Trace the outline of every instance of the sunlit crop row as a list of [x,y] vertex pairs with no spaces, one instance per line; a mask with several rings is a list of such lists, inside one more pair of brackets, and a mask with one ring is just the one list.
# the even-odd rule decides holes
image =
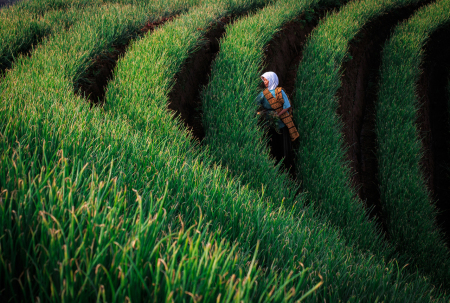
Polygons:
[[[411,302],[448,301],[448,297],[436,292],[431,284],[417,273],[400,268],[396,261],[382,258],[392,255],[384,241],[369,229],[343,225],[319,208],[323,198],[308,194],[310,205],[305,205],[304,194],[296,195],[298,186],[270,159],[262,131],[256,125],[253,100],[258,83],[264,48],[280,27],[304,11],[317,7],[318,1],[211,0],[117,1],[98,2],[59,0],[42,8],[39,13],[48,26],[47,39],[30,41],[27,47],[35,45],[28,56],[17,56],[19,48],[0,57],[13,64],[0,80],[0,249],[0,296],[15,301],[146,301],[209,302],[364,301]],[[212,68],[211,80],[203,94],[206,138],[201,146],[195,142],[180,120],[167,110],[168,96],[178,73],[188,58],[201,44],[205,34],[221,17],[252,12],[227,26],[218,57]],[[104,107],[91,107],[86,99],[75,94],[74,88],[97,57],[117,43],[135,35],[144,24],[174,15],[175,19],[132,42],[118,63],[107,89]],[[368,224],[362,208],[353,214],[362,225]],[[247,173],[252,166],[248,159],[255,161],[255,171]],[[277,183],[282,183],[283,191],[277,191]],[[9,44],[19,42],[18,35]]]

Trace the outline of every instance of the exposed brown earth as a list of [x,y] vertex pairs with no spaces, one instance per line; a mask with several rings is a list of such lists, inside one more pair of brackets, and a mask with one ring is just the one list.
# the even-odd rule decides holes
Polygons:
[[[15,3],[16,2],[20,1],[18,0],[0,0],[0,8],[2,8]],[[26,0],[20,0],[23,1],[28,1]]]
[[[170,103],[169,109],[174,110],[192,132],[195,138],[201,141],[205,136],[201,118],[201,106],[200,91],[203,86],[207,84],[210,75],[212,63],[219,50],[219,41],[225,32],[225,25],[231,22],[235,18],[223,18],[205,35],[206,43],[188,59],[185,65],[176,77],[177,81],[169,96]],[[285,25],[272,41],[266,51],[266,60],[267,70],[271,70],[277,73],[280,79],[280,83],[287,83],[283,86],[288,94],[294,90],[296,70],[301,58],[301,50],[307,36],[316,25],[318,19],[313,22],[303,22],[300,16],[298,19]],[[279,52],[274,50],[279,48]]]
[[201,46],[201,47],[188,58],[180,71],[175,77],[177,81],[169,94],[169,103],[168,108],[174,111],[176,116],[179,116],[196,140],[201,142],[205,135],[204,129],[202,123],[202,103],[200,93],[203,86],[207,85],[211,71],[212,63],[220,50],[219,42],[225,33],[225,26],[234,20],[234,16],[230,17],[224,17],[211,27],[207,32],[204,38],[205,42]]
[[[290,100],[293,109],[295,112],[295,104],[292,103],[295,86],[297,70],[302,59],[303,55],[303,47],[308,37],[312,31],[317,25],[320,19],[324,17],[332,8],[330,8],[318,10],[318,11],[300,15],[294,20],[284,25],[278,33],[274,37],[269,44],[265,52],[264,68],[262,73],[269,71],[275,72],[279,79],[279,86],[283,87]],[[272,156],[279,161],[283,158],[283,154],[282,145],[276,137],[275,131],[269,133],[269,142]],[[292,155],[284,160],[284,165],[290,172],[292,177],[295,178],[294,164],[295,158]],[[294,141],[293,150],[298,146]],[[263,83],[260,87],[263,88]]]
[[450,243],[450,130],[449,97],[447,93],[448,77],[450,74],[450,26],[437,31],[430,37],[426,46],[424,59],[421,66],[422,72],[417,86],[417,90],[421,104],[417,121],[421,136],[423,147],[423,151],[422,164],[424,176],[426,177],[428,187],[436,203],[437,208],[440,213],[437,218],[438,223],[442,228],[446,236],[447,243]]
[[[117,64],[118,59],[126,52],[128,45],[135,36],[131,35],[128,40],[116,45],[113,45],[112,49],[107,52],[97,56],[94,60],[94,63],[86,71],[84,75],[75,85],[75,90],[78,94],[86,97],[91,102],[91,106],[96,105],[102,106],[104,102],[105,90],[109,81],[113,77],[113,72]],[[135,35],[142,35],[154,31],[157,27],[162,25],[166,22],[171,20],[175,17],[164,18],[156,22],[149,22]]]
[[375,106],[377,97],[378,81],[382,48],[385,42],[389,37],[392,29],[400,22],[411,16],[414,11],[419,7],[415,5],[395,10],[378,18],[366,25],[350,43],[348,60],[343,63],[341,80],[342,84],[337,95],[339,102],[338,114],[343,122],[343,132],[345,143],[348,148],[347,155],[353,173],[352,181],[361,200],[365,201],[367,207],[372,209],[371,217],[382,218],[378,178],[378,165],[376,154],[377,147],[375,129]]

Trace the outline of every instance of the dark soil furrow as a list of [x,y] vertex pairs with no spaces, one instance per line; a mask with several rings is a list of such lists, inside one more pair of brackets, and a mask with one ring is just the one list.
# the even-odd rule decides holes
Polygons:
[[196,51],[188,58],[183,66],[176,76],[176,82],[169,94],[169,103],[168,108],[176,113],[175,115],[180,118],[198,141],[201,142],[205,136],[202,120],[202,101],[200,95],[201,90],[208,82],[210,75],[213,61],[218,53],[220,48],[219,42],[225,33],[225,26],[234,20],[236,16],[222,18],[208,30],[204,37],[204,40]]
[[[290,100],[292,108],[295,112],[295,104],[292,104],[294,91],[295,87],[297,70],[303,57],[303,46],[311,32],[318,24],[319,20],[325,16],[327,12],[329,12],[335,7],[330,7],[326,9],[322,9],[312,12],[305,13],[298,17],[294,20],[284,25],[282,29],[276,34],[269,44],[265,52],[264,68],[262,73],[269,71],[276,73],[279,79],[279,85],[284,89]],[[275,131],[269,131],[269,142],[272,156],[279,162],[283,157],[282,142],[276,140]],[[292,156],[284,161],[285,168],[288,169],[292,177],[295,178],[294,162],[293,151]],[[296,142],[294,142],[293,150],[296,148]],[[261,89],[265,88],[261,82]]]
[[420,5],[415,5],[395,10],[383,15],[366,25],[350,43],[348,56],[342,67],[341,87],[337,95],[339,102],[338,114],[343,122],[343,132],[345,143],[348,148],[347,155],[353,174],[352,181],[360,198],[371,211],[370,216],[378,219],[385,229],[385,225],[382,219],[380,196],[378,178],[378,164],[376,156],[375,111],[382,48],[385,42],[389,37],[392,29],[398,24],[412,15]]
[[450,243],[450,205],[450,120],[447,89],[448,82],[448,76],[450,72],[450,28],[444,28],[437,31],[431,35],[425,48],[425,55],[421,66],[422,72],[418,84],[417,89],[420,105],[419,113],[417,122],[420,133],[423,146],[423,155],[421,163],[428,187],[433,196],[433,199],[437,201],[436,205],[440,213],[437,217],[438,224],[443,228],[447,243]]
[[[0,8],[3,8],[13,4],[19,0],[0,0]],[[26,0],[21,0],[24,1],[28,1]]]
[[174,17],[164,18],[155,22],[149,22],[138,32],[134,35],[130,35],[129,39],[120,43],[113,45],[112,49],[106,50],[103,54],[99,55],[94,59],[94,63],[86,70],[84,74],[74,85],[75,92],[79,95],[84,96],[90,101],[91,105],[102,106],[104,103],[105,91],[108,83],[112,77],[115,68],[120,57],[125,53],[130,42],[138,37],[150,32],[154,31],[157,27],[162,25],[166,22],[172,20]]

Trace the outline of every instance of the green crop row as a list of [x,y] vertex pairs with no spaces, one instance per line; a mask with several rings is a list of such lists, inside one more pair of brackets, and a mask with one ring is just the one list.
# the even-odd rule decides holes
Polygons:
[[[3,294],[13,292],[31,301],[42,293],[42,300],[103,301],[147,300],[199,301],[201,295],[206,296],[205,301],[215,300],[217,293],[230,300],[261,301],[301,300],[305,295],[313,295],[316,300],[377,300],[413,302],[446,299],[434,292],[422,278],[403,274],[394,263],[377,264],[372,256],[361,254],[344,245],[339,234],[328,227],[308,218],[295,218],[284,210],[272,208],[257,194],[231,178],[223,168],[212,169],[209,157],[184,144],[188,140],[180,124],[163,111],[167,106],[160,97],[149,109],[154,113],[144,131],[129,126],[140,116],[93,108],[83,99],[74,95],[73,85],[90,60],[129,32],[142,21],[145,15],[141,10],[130,7],[105,6],[97,15],[88,16],[65,33],[51,39],[34,51],[31,58],[21,58],[0,85],[0,135],[1,224],[5,232],[0,239],[0,269]],[[238,268],[234,269],[236,276],[214,269],[221,265],[230,268],[230,263],[218,257],[206,258],[207,243],[221,237],[235,240],[239,251]],[[115,79],[129,88],[129,93],[117,97],[131,100],[139,96],[132,91],[142,85],[161,94],[168,93],[154,86],[122,77],[118,67]],[[130,51],[128,68],[136,70],[137,79],[145,77],[148,70],[130,62],[150,53],[143,48],[140,53]],[[200,221],[209,223],[210,236],[203,228],[198,232],[207,236],[184,240],[190,228],[201,228]],[[167,66],[161,63],[150,65],[159,71],[154,76],[164,83],[168,77]],[[264,276],[250,285],[250,280],[256,269],[256,262],[262,266]],[[176,263],[183,259],[184,252],[193,252],[186,255],[186,266],[177,271]],[[190,31],[187,22],[167,33]],[[160,224],[158,215],[165,212],[173,218]],[[190,239],[205,241],[200,253]],[[207,281],[222,283],[210,294]],[[136,49],[154,36],[148,36],[130,47]],[[232,249],[218,250],[218,254],[233,256]],[[315,292],[321,281],[317,274],[322,274],[326,284]],[[161,244],[151,246],[154,233]],[[304,266],[311,268],[309,276],[304,276]],[[195,258],[209,262],[203,267]],[[157,258],[148,250],[155,248]],[[159,39],[157,43],[172,47]],[[200,15],[195,9],[192,17]],[[198,209],[204,214],[201,221]],[[161,233],[152,230],[161,227]],[[178,54],[167,52],[174,57]]]
[[[214,201],[204,201],[193,198],[189,191],[201,191],[205,184],[225,184],[225,181],[213,181],[224,173],[223,168],[217,167],[212,172],[207,168],[210,160],[205,159],[200,186],[195,184],[182,185],[190,179],[184,176],[181,180],[177,180],[179,172],[183,172],[183,167],[188,166],[198,153],[193,149],[196,145],[183,130],[182,123],[167,111],[168,90],[171,86],[173,76],[196,45],[195,41],[202,36],[198,32],[203,30],[205,20],[211,20],[210,11],[201,7],[197,12],[191,12],[188,16],[179,18],[174,22],[164,26],[153,34],[132,45],[123,59],[118,62],[115,78],[108,86],[105,109],[115,117],[128,120],[129,124],[143,132],[162,145],[156,152],[163,158],[179,158],[179,165],[168,165],[166,172],[158,169],[157,181],[169,180],[170,185],[174,183],[173,196],[179,199],[175,206],[166,203],[167,207],[178,207],[181,215],[186,222],[195,222],[196,218],[192,213],[192,208],[195,203],[201,207],[206,218],[217,229],[223,230],[224,234],[229,240],[238,242],[244,251],[253,251],[257,241],[261,240],[261,250],[257,258],[264,267],[296,271],[304,264],[322,272],[327,272],[326,279],[333,277],[333,286],[326,283],[327,287],[336,287],[326,293],[318,293],[326,298],[351,298],[356,288],[360,298],[370,298],[371,294],[379,292],[391,292],[376,287],[380,280],[388,281],[392,278],[382,277],[375,260],[371,258],[367,259],[361,255],[355,258],[346,247],[342,245],[332,230],[310,218],[311,214],[305,213],[301,221],[297,222],[291,215],[281,210],[277,212],[272,208],[244,188],[239,190],[241,195],[247,195],[247,201],[229,199],[220,189],[208,189],[205,194],[213,197]],[[140,162],[133,161],[136,170],[135,174],[138,179],[147,178],[146,173]],[[346,275],[350,263],[357,267],[356,275],[350,283]],[[362,277],[377,276],[377,282],[368,286]],[[404,293],[395,299],[407,301],[419,293],[412,291],[412,297],[405,297]],[[291,257],[298,254],[303,263],[299,264]],[[415,280],[410,286],[417,287],[420,280]],[[329,244],[338,245],[330,249],[335,252],[330,255]],[[360,257],[365,265],[358,267]],[[355,261],[341,262],[348,258]],[[390,297],[393,293],[380,295]],[[392,263],[388,263],[388,268],[392,268]],[[371,290],[366,293],[364,287]],[[362,274],[367,270],[372,273]],[[311,287],[316,282],[309,282]],[[426,286],[422,285],[427,294]],[[212,173],[213,177],[208,177]]]
[[35,17],[42,16],[48,12],[54,10],[66,10],[74,8],[82,9],[93,5],[97,5],[106,1],[102,0],[21,0],[8,7],[1,10],[0,14],[4,17],[9,18],[14,18],[23,14],[29,14]]
[[420,162],[422,157],[422,144],[416,122],[420,104],[416,92],[416,84],[420,75],[420,67],[423,56],[423,48],[430,34],[437,29],[445,25],[450,25],[450,0],[440,0],[421,9],[409,20],[396,28],[391,38],[384,47],[381,71],[379,93],[376,118],[376,129],[378,140],[378,152],[379,172],[381,199],[385,214],[389,236],[399,251],[413,260],[413,264],[432,278],[435,283],[449,286],[450,262],[449,251],[435,222],[436,218],[436,211],[430,194],[427,188]]
[[180,0],[168,2],[169,0],[155,2],[147,0],[143,1],[123,0],[34,0],[22,1],[5,9],[0,10],[0,71],[10,68],[14,60],[19,54],[28,52],[31,48],[43,39],[48,36],[75,24],[83,11],[96,9],[100,6],[110,2],[119,2],[125,4],[135,2],[144,9],[148,10],[150,4],[152,10],[164,12],[170,7],[177,7],[176,11],[171,11],[172,14],[184,11],[189,7],[197,3],[200,0]]
[[46,13],[53,10],[84,9],[96,5],[109,4],[136,5],[146,5],[151,4],[160,8],[164,7],[179,6],[184,6],[189,7],[197,4],[200,0],[160,0],[156,1],[148,0],[21,0],[14,4],[4,9],[2,9],[1,14],[8,18],[25,13],[35,16],[42,16]]
[[351,174],[342,135],[342,122],[337,114],[338,102],[336,95],[341,83],[341,70],[342,64],[348,54],[349,43],[366,23],[394,9],[421,1],[414,0],[366,0],[352,2],[336,13],[330,16],[314,30],[306,44],[303,53],[303,60],[300,64],[297,75],[296,86],[296,92],[293,103],[297,109],[294,113],[294,118],[300,134],[300,146],[297,151],[296,158],[297,173],[302,182],[304,190],[308,191],[310,200],[316,201],[320,212],[330,220],[333,224],[342,228],[344,236],[351,238],[360,249],[372,251],[376,254],[391,257],[392,249],[387,247],[386,243],[381,235],[381,229],[376,222],[370,220],[363,203],[359,198],[351,184]]
[[[146,14],[135,8],[111,6],[102,8],[99,12],[83,15],[84,20],[70,31],[52,39],[35,51],[32,58],[19,60],[16,70],[8,74],[2,86],[1,105],[1,191],[0,222],[4,233],[0,240],[1,296],[10,296],[11,300],[80,301],[128,301],[195,300],[251,301],[256,290],[263,301],[281,301],[291,295],[285,287],[293,278],[304,277],[306,270],[286,277],[280,287],[276,275],[257,284],[256,261],[218,238],[221,231],[209,232],[195,206],[191,211],[199,222],[185,226],[180,216],[176,221],[175,207],[167,207],[167,199],[177,204],[178,198],[169,195],[167,178],[160,179],[157,185],[141,195],[134,189],[133,163],[143,164],[141,171],[147,172],[149,168],[156,168],[147,177],[155,177],[158,169],[173,174],[168,166],[181,164],[178,157],[159,157],[158,144],[130,130],[127,124],[110,121],[101,110],[90,111],[88,103],[74,95],[72,87],[79,74],[77,65],[83,66],[87,55],[92,57],[139,24]],[[192,160],[177,177],[189,178],[183,193],[194,188],[200,163]],[[233,196],[234,187],[232,183],[227,194]],[[123,146],[131,154],[121,154]],[[198,198],[209,199],[201,195],[201,186]]]
[[[163,170],[173,160],[178,165],[179,157],[154,159],[146,157],[145,146],[159,154],[158,145],[149,146],[144,137],[130,135],[126,126],[111,122],[102,131],[92,136],[88,133],[103,122],[103,113],[98,111],[92,116],[83,100],[75,97],[64,79],[67,73],[75,80],[79,74],[76,64],[83,65],[84,58],[79,56],[79,50],[95,52],[97,46],[109,47],[124,29],[113,25],[117,23],[125,27],[140,13],[135,9],[127,13],[113,9],[107,16],[91,14],[90,18],[100,20],[90,26],[78,26],[72,35],[63,36],[35,53],[31,62],[21,61],[15,71],[5,80],[11,85],[15,79],[30,81],[20,89],[39,87],[45,90],[32,95],[39,100],[34,106],[49,106],[48,96],[59,98],[69,112],[81,105],[86,115],[68,120],[61,106],[43,112],[44,116],[36,117],[26,125],[22,124],[33,111],[20,116],[19,121],[9,120],[16,128],[6,124],[6,133],[12,131],[2,150],[4,171],[9,173],[2,176],[2,184],[8,184],[3,192],[4,199],[14,202],[3,208],[2,225],[17,242],[8,242],[24,254],[16,256],[14,250],[2,255],[2,268],[7,278],[1,281],[12,281],[26,271],[38,285],[27,279],[16,284],[25,298],[33,299],[33,293],[46,300],[67,299],[81,301],[96,299],[120,301],[128,299],[142,300],[146,298],[154,301],[189,298],[211,301],[220,298],[225,301],[251,301],[256,290],[262,301],[282,301],[292,296],[290,279],[300,278],[300,287],[306,271],[302,270],[294,275],[287,275],[279,284],[276,274],[256,285],[253,263],[246,271],[248,258],[236,259],[224,243],[217,244],[215,240],[220,234],[217,230],[212,237],[204,234],[190,238],[184,230],[177,232],[181,224],[164,218],[170,218],[176,208],[169,209],[169,214],[163,209],[165,198],[161,200],[126,190],[128,184],[132,190],[134,173],[128,174],[125,184],[121,178],[126,167],[139,156],[148,164]],[[128,146],[141,142],[133,149],[139,153],[133,157],[124,157],[125,161],[118,169],[112,164],[95,162],[99,139],[105,134],[110,134],[112,128],[128,139],[116,140],[115,147]],[[190,179],[182,193],[197,187],[201,194],[202,188],[195,185],[196,161],[186,166],[181,177]],[[42,80],[33,81],[33,63],[40,64]],[[57,137],[72,134],[71,140],[60,142]],[[31,232],[15,238],[22,228]],[[9,220],[11,216],[21,223],[19,227]],[[158,190],[168,186],[164,177]],[[6,109],[8,94],[1,98]],[[298,291],[297,299],[309,295]],[[18,197],[13,188],[23,188]],[[199,220],[195,205],[191,212]],[[22,137],[18,146],[14,141],[15,137]],[[233,183],[227,193],[233,197]],[[81,158],[65,156],[81,153]],[[134,201],[137,195],[137,202],[127,206],[127,201]],[[108,29],[103,40],[99,34]],[[79,32],[87,33],[80,41]],[[225,174],[220,181],[221,185],[227,179]],[[62,145],[69,146],[67,155]],[[98,178],[97,167],[104,179]],[[176,196],[172,198],[172,203],[177,204]],[[2,245],[3,251],[12,246]],[[41,216],[48,220],[41,224]],[[16,264],[27,264],[25,269]],[[236,201],[243,202],[244,196]],[[243,262],[237,268],[236,262]],[[14,292],[14,284],[9,291]],[[144,286],[147,281],[150,289]],[[58,66],[62,61],[64,68]]]
[[212,67],[211,78],[206,88],[202,91],[203,125],[205,132],[204,144],[211,152],[217,163],[224,165],[236,176],[241,176],[241,179],[255,190],[263,191],[277,206],[282,205],[292,207],[296,202],[300,210],[304,205],[303,197],[295,195],[298,191],[298,185],[289,179],[289,175],[280,168],[281,163],[276,166],[267,146],[267,140],[262,129],[258,126],[254,101],[258,93],[256,89],[261,82],[260,72],[264,54],[264,49],[272,37],[283,25],[299,15],[306,10],[318,6],[320,0],[300,1],[279,0],[273,7],[268,7],[228,27],[226,31],[226,38],[221,42],[220,51]]
[[32,46],[50,34],[63,28],[67,28],[76,22],[81,10],[101,4],[101,0],[88,1],[86,0],[32,0],[28,1],[21,1],[0,11],[0,70],[2,71],[10,67],[16,56],[20,53],[24,53],[30,50]]
[[23,54],[27,52],[35,45],[45,37],[56,32],[75,24],[80,15],[80,11],[77,9],[65,11],[55,11],[47,12],[43,17],[36,17],[29,13],[25,12],[8,17],[3,16],[0,10],[0,72],[11,67],[14,60],[19,54]]
[[[277,286],[276,276],[271,281],[264,280],[254,260],[220,238],[220,232],[211,232],[201,219],[201,212],[197,224],[188,226],[175,214],[175,210],[163,208],[168,195],[143,197],[136,193],[136,199],[126,200],[126,186],[111,172],[115,170],[114,164],[99,167],[80,158],[66,158],[63,149],[48,148],[48,143],[24,146],[2,141],[1,172],[1,180],[4,185],[2,196],[6,203],[0,206],[0,223],[4,232],[1,242],[0,264],[2,297],[9,297],[10,301],[83,302],[96,300],[105,302],[148,301],[154,302],[192,300],[252,301],[258,289],[254,283],[261,283],[267,293],[274,287],[273,301],[283,301],[284,289]],[[94,139],[91,144],[82,147],[96,149]],[[298,274],[303,277],[307,270]],[[31,155],[30,148],[36,149]]]

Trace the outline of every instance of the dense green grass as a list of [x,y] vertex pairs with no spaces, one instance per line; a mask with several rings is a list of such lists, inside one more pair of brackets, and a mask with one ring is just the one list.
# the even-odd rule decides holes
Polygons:
[[[201,298],[206,301],[215,301],[218,297],[225,301],[252,301],[259,298],[264,301],[282,301],[286,296],[275,276],[269,281],[260,278],[261,273],[251,256],[242,254],[238,249],[222,239],[218,231],[211,232],[201,219],[201,213],[197,213],[200,222],[190,226],[185,225],[174,209],[163,209],[168,195],[143,197],[136,193],[136,200],[127,200],[123,184],[112,173],[115,168],[113,162],[110,166],[97,167],[77,158],[65,158],[62,149],[50,151],[44,144],[31,147],[43,150],[42,155],[35,153],[23,160],[23,156],[31,151],[18,145],[14,147],[17,153],[12,157],[2,157],[1,171],[14,171],[7,176],[19,179],[19,183],[6,181],[3,173],[1,179],[6,188],[17,188],[12,192],[5,190],[1,196],[8,202],[0,207],[0,222],[5,231],[0,259],[3,298],[9,297],[11,301],[31,301],[37,297],[42,301],[59,301],[82,302],[97,300],[122,302],[147,300],[157,302],[172,300],[178,301]],[[265,296],[273,287],[276,291],[272,299]],[[9,237],[10,247],[4,244]],[[256,297],[258,289],[264,292]],[[304,277],[306,270],[298,274]],[[102,170],[97,176],[96,169]]]
[[[1,85],[0,104],[0,179],[1,188],[0,220],[4,233],[0,239],[0,269],[3,294],[15,293],[25,300],[34,300],[36,295],[47,301],[87,301],[164,300],[193,300],[202,294],[205,301],[214,301],[220,292],[222,298],[247,301],[277,301],[301,299],[310,293],[306,299],[334,301],[341,300],[427,302],[438,297],[422,278],[403,274],[394,263],[383,264],[344,245],[339,233],[304,214],[304,218],[295,218],[285,210],[269,207],[265,199],[230,177],[224,168],[211,169],[212,164],[208,155],[197,151],[177,120],[165,111],[167,92],[138,79],[146,79],[146,70],[135,64],[136,72],[127,74],[135,77],[122,77],[118,66],[115,81],[121,81],[129,93],[117,96],[131,102],[135,98],[150,99],[132,92],[143,85],[156,92],[149,108],[153,114],[144,129],[135,129],[134,119],[141,119],[125,109],[114,113],[97,108],[89,109],[89,103],[72,92],[74,84],[95,56],[134,30],[150,14],[134,7],[105,6],[98,12],[88,15],[68,31],[50,39],[36,49],[30,58],[19,58],[14,71],[8,72]],[[159,72],[152,74],[164,84],[169,76],[166,65],[149,64]],[[142,53],[132,53],[153,36],[147,36],[130,48],[129,61],[144,57]],[[188,27],[173,28],[173,33],[189,29]],[[235,242],[237,246],[227,244],[222,238]],[[214,248],[214,243],[223,243],[221,248]],[[309,274],[301,277],[306,266]],[[257,263],[262,267],[258,278]],[[321,287],[321,273],[325,284]],[[226,276],[222,269],[230,270]],[[318,292],[309,292],[318,287]]]
[[2,9],[1,12],[2,16],[7,18],[12,17],[18,16],[22,13],[30,14],[34,16],[42,16],[48,12],[54,10],[67,10],[71,8],[80,8],[80,9],[89,7],[93,5],[97,5],[109,1],[99,0],[20,0],[12,5]]
[[290,207],[297,203],[300,210],[304,205],[303,197],[296,195],[298,191],[298,186],[280,166],[275,166],[275,160],[271,157],[264,131],[257,124],[256,109],[254,103],[260,78],[260,72],[264,54],[264,49],[273,36],[283,25],[307,10],[318,6],[321,1],[308,0],[300,1],[280,0],[274,6],[268,7],[232,25],[227,27],[225,40],[221,41],[220,51],[212,67],[211,78],[206,88],[202,91],[203,125],[205,132],[204,144],[211,152],[216,161],[228,167],[235,176],[241,176],[242,180],[256,190],[260,190],[277,205],[286,205]]
[[[148,145],[148,139],[129,135],[128,127],[110,121],[101,133],[91,133],[95,127],[103,127],[103,113],[99,110],[90,112],[87,103],[73,95],[70,83],[63,79],[68,75],[73,81],[79,77],[79,65],[85,61],[79,51],[91,51],[90,56],[95,57],[99,46],[107,47],[127,33],[142,14],[137,9],[112,7],[84,17],[88,26],[80,25],[67,34],[49,41],[46,46],[38,49],[31,60],[21,60],[14,72],[9,73],[4,86],[7,91],[2,97],[2,116],[10,122],[2,125],[2,130],[11,131],[9,138],[20,136],[22,145],[6,140],[2,141],[2,177],[2,197],[10,203],[2,206],[2,225],[11,235],[1,239],[14,245],[10,247],[3,242],[1,264],[5,283],[10,280],[6,293],[30,300],[36,295],[47,301],[69,300],[83,301],[97,299],[120,301],[150,299],[157,301],[174,299],[178,301],[189,297],[211,301],[219,297],[226,301],[254,300],[277,301],[288,299],[299,286],[303,286],[297,293],[297,298],[309,295],[302,283],[305,270],[285,276],[280,284],[276,274],[257,284],[254,259],[240,253],[240,259],[225,241],[217,241],[220,230],[209,235],[199,222],[185,230],[182,220],[173,220],[175,208],[164,209],[166,198],[176,205],[177,197],[167,197],[167,178],[161,180],[161,187],[149,187],[163,189],[162,196],[141,196],[135,191],[126,189],[127,184],[132,186],[136,179],[132,173],[127,175],[125,185],[122,176],[129,160],[138,160],[128,156],[119,168],[114,167],[114,158],[108,163],[101,163],[102,155],[95,155],[95,151],[103,147],[99,140],[113,129],[128,139],[118,140],[115,147],[120,149],[123,143],[129,143],[145,162],[162,170],[173,160],[178,165],[179,158],[152,160],[145,151],[145,147],[158,152],[157,145]],[[8,97],[15,95],[13,83],[16,79],[28,81],[21,89],[31,89],[39,101],[26,108],[43,106],[47,110],[37,113],[32,109],[13,116],[14,109],[21,104],[20,100],[13,105],[7,103]],[[182,174],[191,181],[182,193],[195,187],[196,162],[192,162]],[[195,207],[191,211],[197,221],[202,219]],[[23,281],[13,279],[26,272],[27,276]],[[38,69],[42,79],[33,78]],[[38,92],[32,90],[37,87],[45,89]],[[299,281],[293,285],[290,281],[295,278]],[[227,193],[233,195],[234,186]],[[77,116],[81,109],[85,115]],[[164,173],[174,174],[170,169]],[[80,37],[79,31],[87,34]],[[66,120],[75,113],[71,121]],[[70,140],[64,140],[69,133]]]
[[[122,170],[135,157],[123,158],[121,168],[115,165],[121,155],[115,152],[127,143],[150,165],[160,169],[180,159],[152,158],[144,151],[158,151],[138,134],[131,134],[126,124],[105,121],[101,110],[90,111],[87,103],[73,95],[71,82],[78,77],[78,66],[86,60],[82,53],[91,50],[90,57],[124,35],[146,15],[137,8],[111,6],[84,16],[84,22],[67,33],[55,38],[36,50],[32,59],[21,59],[14,72],[10,72],[2,85],[5,89],[1,99],[2,132],[1,155],[1,182],[2,186],[1,223],[6,232],[1,239],[2,296],[9,296],[14,300],[33,300],[37,295],[40,300],[53,301],[67,300],[84,302],[94,300],[120,301],[145,299],[155,301],[193,299],[215,300],[218,296],[227,301],[251,301],[256,290],[263,301],[280,301],[289,296],[282,286],[277,289],[278,277],[272,274],[271,280],[256,285],[257,272],[254,259],[219,239],[220,231],[209,232],[197,208],[191,209],[199,222],[185,227],[181,217],[174,221],[176,208],[164,208],[166,200],[173,200],[168,194],[168,179],[160,179],[161,193],[139,193],[131,187],[135,176]],[[100,140],[117,133],[126,138],[115,143],[106,155],[111,157],[106,164],[104,154],[95,154],[105,147]],[[33,93],[32,97],[16,94],[15,80],[19,80],[20,88]],[[186,175],[195,183],[196,163],[192,163]],[[305,271],[282,280],[288,284],[290,279],[305,275]],[[12,104],[6,102],[11,96],[16,102]],[[271,298],[265,298],[273,288]],[[16,112],[24,104],[24,111]]]
[[109,2],[118,2],[124,4],[135,2],[145,10],[160,11],[162,16],[169,7],[177,8],[171,10],[171,14],[179,13],[186,10],[189,7],[199,2],[199,0],[168,0],[155,2],[148,0],[143,1],[123,0],[31,0],[27,1],[22,1],[5,9],[0,10],[0,73],[11,66],[15,59],[19,54],[23,54],[29,52],[33,46],[40,42],[46,37],[57,34],[61,31],[75,24],[83,12],[98,9],[98,7]]
[[49,0],[36,1],[38,0],[31,0],[29,1],[22,1],[0,11],[0,70],[3,71],[11,66],[14,59],[18,54],[28,52],[31,48],[45,37],[62,29],[67,28],[76,23],[82,9],[88,8],[92,9],[103,2],[99,0],[90,1],[70,0],[61,1]]
[[310,200],[317,201],[318,210],[336,226],[342,228],[344,235],[352,240],[360,249],[368,250],[381,255],[390,256],[392,250],[387,248],[380,229],[376,222],[370,220],[363,203],[358,197],[351,183],[351,174],[345,153],[347,147],[343,144],[342,129],[342,123],[337,114],[338,101],[336,95],[341,83],[341,70],[342,64],[348,54],[349,43],[362,28],[366,24],[377,17],[387,13],[396,8],[419,2],[411,0],[366,0],[352,2],[327,18],[314,30],[303,51],[303,60],[300,64],[297,75],[296,86],[296,92],[293,103],[297,109],[294,113],[295,122],[298,126],[300,146],[296,155],[296,162],[297,174],[302,181],[303,189],[308,192]]
[[[0,70],[3,71],[11,66],[14,59],[20,53],[26,53],[30,48],[44,37],[57,30],[68,27],[76,22],[80,12],[76,10],[66,11],[55,11],[49,12],[43,17],[36,17],[32,14],[25,11],[7,15],[4,10],[0,10]],[[63,16],[67,18],[62,19]]]
[[449,286],[450,270],[450,256],[436,223],[436,211],[430,194],[427,188],[424,174],[421,170],[422,145],[416,121],[420,104],[416,91],[416,85],[421,72],[420,66],[423,58],[423,48],[430,34],[442,26],[450,26],[450,0],[440,0],[421,9],[412,18],[395,29],[391,39],[384,45],[376,121],[376,129],[378,141],[378,153],[380,188],[384,214],[390,239],[400,252],[412,259],[414,265],[431,277],[435,283]]
[[[334,252],[331,256],[327,251],[330,245],[342,245],[332,230],[316,221],[309,219],[312,214],[305,213],[301,221],[297,222],[287,212],[274,213],[271,207],[264,206],[268,201],[256,201],[251,197],[248,202],[232,201],[217,188],[211,191],[215,201],[203,201],[191,198],[191,194],[180,187],[183,182],[174,180],[173,172],[184,171],[179,165],[188,166],[197,152],[192,149],[195,145],[181,129],[184,128],[179,120],[172,121],[173,117],[167,110],[168,94],[167,88],[171,86],[173,75],[183,62],[179,58],[185,59],[190,50],[194,49],[195,41],[188,38],[192,35],[199,37],[196,33],[209,12],[204,8],[196,12],[191,12],[187,18],[180,17],[174,22],[166,25],[152,35],[132,45],[123,60],[119,61],[114,80],[108,87],[105,109],[122,118],[126,117],[131,125],[145,132],[154,140],[163,140],[164,145],[159,152],[162,158],[169,154],[174,158],[179,158],[180,164],[168,167],[172,172],[164,177],[176,184],[173,195],[179,197],[179,211],[187,222],[195,219],[191,212],[192,204],[197,202],[215,228],[224,230],[224,236],[231,240],[237,240],[244,251],[252,251],[260,238],[262,248],[257,258],[263,266],[288,270],[300,269],[291,256],[301,251],[302,261],[306,266],[316,266],[325,272],[332,270],[326,277],[337,276],[333,282],[336,288],[328,293],[318,294],[329,298],[351,298],[353,290],[348,291],[347,278],[340,276],[346,271],[349,263],[343,264],[340,260],[350,258],[358,263],[361,256],[356,258],[348,256],[349,250],[343,246],[331,248]],[[360,268],[354,263],[358,268],[356,275],[361,276],[366,269],[379,278],[381,273],[371,257],[370,262]],[[356,288],[360,297],[364,299],[365,293],[356,285],[364,281],[352,278],[351,288]],[[224,172],[218,166],[213,173],[216,179]],[[207,177],[201,182],[225,185],[224,181],[208,181]],[[384,292],[371,284],[372,293]],[[158,170],[158,180],[164,180],[163,172]],[[205,178],[208,173],[208,159],[203,174]],[[198,190],[199,184],[193,184],[190,190]],[[134,172],[140,178],[145,177],[145,173]],[[401,295],[398,300],[412,300]],[[243,189],[240,194],[246,194],[247,190]],[[136,169],[142,166],[137,162]],[[185,182],[190,179],[184,177]],[[311,263],[305,263],[309,259]]]

